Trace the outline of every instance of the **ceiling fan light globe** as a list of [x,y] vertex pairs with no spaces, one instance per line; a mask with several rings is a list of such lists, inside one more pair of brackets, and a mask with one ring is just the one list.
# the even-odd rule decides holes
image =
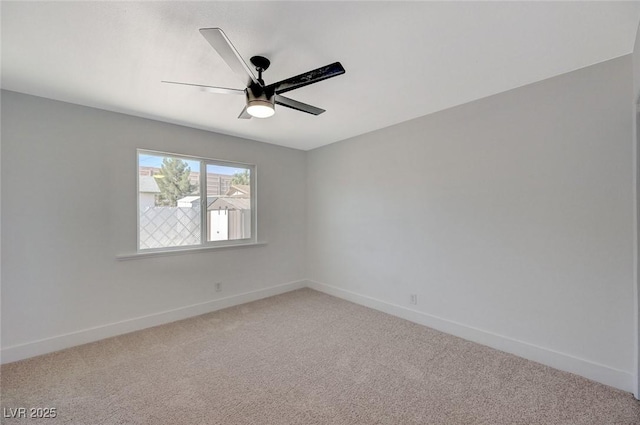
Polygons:
[[273,116],[275,112],[274,106],[271,102],[263,100],[257,99],[249,102],[247,108],[247,113],[256,118],[267,118]]

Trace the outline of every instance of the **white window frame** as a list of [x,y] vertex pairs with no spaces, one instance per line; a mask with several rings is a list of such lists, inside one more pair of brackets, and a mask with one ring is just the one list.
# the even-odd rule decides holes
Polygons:
[[[257,245],[257,168],[255,164],[224,160],[167,152],[145,149],[136,149],[136,250],[138,254],[187,251],[199,250],[209,248],[217,248],[234,246]],[[200,195],[201,244],[185,245],[171,247],[147,248],[140,248],[140,177],[139,166],[141,154],[169,157],[199,162],[199,186]],[[250,175],[251,238],[217,241],[207,241],[207,190],[206,186],[207,180],[206,165],[215,165],[250,169]]]

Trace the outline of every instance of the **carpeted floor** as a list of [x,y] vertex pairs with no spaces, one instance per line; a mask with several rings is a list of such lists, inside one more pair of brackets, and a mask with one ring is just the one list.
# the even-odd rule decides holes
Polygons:
[[627,393],[448,335],[308,289],[303,289],[260,301],[6,365],[0,368],[3,416],[7,416],[12,408],[56,408],[57,418],[33,420],[3,418],[3,423],[82,424],[440,424],[445,425],[554,424],[573,425],[640,424],[640,403]]

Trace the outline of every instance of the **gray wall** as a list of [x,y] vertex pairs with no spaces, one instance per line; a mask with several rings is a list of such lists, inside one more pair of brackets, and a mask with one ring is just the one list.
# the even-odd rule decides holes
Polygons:
[[[542,361],[560,356],[593,368],[592,374],[610,374],[604,381],[625,388],[631,388],[634,364],[634,174],[631,102],[629,94],[633,92],[630,55],[308,152],[308,273],[310,280],[369,302],[410,308],[431,317],[492,338],[512,342]],[[410,294],[418,294],[418,306],[409,305]]]
[[[306,164],[305,152],[30,96],[2,91],[2,348],[33,342],[248,292],[304,279],[306,215],[304,200]],[[267,246],[211,251],[194,254],[119,261],[115,256],[136,251],[136,148],[150,149],[257,164],[258,222],[258,239],[267,242]],[[215,293],[213,282],[223,282],[223,292]]]
[[[638,183],[640,176],[640,164],[638,147],[640,144],[640,133],[637,129],[640,122],[640,25],[639,27],[636,36],[632,57],[633,63],[633,79],[634,85],[633,98],[634,110],[635,114],[634,119],[634,133],[633,137],[635,141],[636,155],[636,176],[635,180],[636,202],[636,232],[640,232],[640,197],[638,193]],[[640,399],[640,277],[637,273],[637,266],[640,262],[640,258],[636,258],[636,310],[635,308],[637,328],[635,337],[636,347],[636,379],[634,391],[636,398]],[[640,256],[640,253],[637,248],[638,239],[640,239],[640,235],[636,235],[636,256]]]

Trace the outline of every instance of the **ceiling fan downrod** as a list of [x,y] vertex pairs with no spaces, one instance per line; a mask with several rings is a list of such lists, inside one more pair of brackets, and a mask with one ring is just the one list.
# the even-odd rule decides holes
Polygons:
[[265,57],[261,56],[253,56],[250,60],[253,65],[258,73],[258,81],[261,86],[265,86],[264,81],[262,78],[262,73],[268,69],[270,65],[270,60]]

